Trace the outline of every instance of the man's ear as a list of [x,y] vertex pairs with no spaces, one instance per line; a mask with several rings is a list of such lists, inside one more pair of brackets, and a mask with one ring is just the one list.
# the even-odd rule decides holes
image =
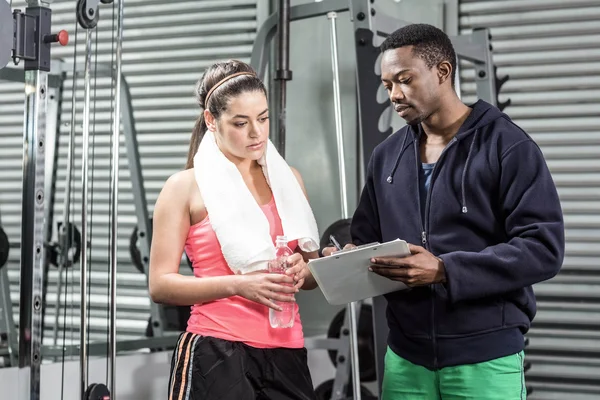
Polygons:
[[451,79],[452,74],[453,70],[451,63],[447,61],[441,61],[443,62],[439,63],[437,67],[437,72],[440,85],[441,84],[447,81],[450,81]]
[[209,110],[204,110],[204,119],[207,127],[210,131],[215,132],[216,132],[216,120],[213,115]]

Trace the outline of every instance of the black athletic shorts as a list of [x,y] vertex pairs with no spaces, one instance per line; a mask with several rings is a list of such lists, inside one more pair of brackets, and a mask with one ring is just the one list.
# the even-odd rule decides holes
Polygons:
[[239,342],[235,342],[183,332],[180,337],[172,357],[171,370],[169,385],[169,400],[289,400],[316,400],[311,378],[307,363],[307,352],[306,348],[296,349],[279,348],[269,349],[254,348]]

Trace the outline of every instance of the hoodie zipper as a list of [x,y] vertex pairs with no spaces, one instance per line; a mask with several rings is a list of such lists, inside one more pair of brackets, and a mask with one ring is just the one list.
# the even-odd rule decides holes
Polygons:
[[[418,183],[417,187],[419,211],[424,217],[424,225],[423,222],[423,218],[421,218],[421,237],[422,245],[426,250],[431,251],[428,245],[429,211],[432,191],[436,175],[435,174],[439,164],[445,154],[447,149],[457,142],[457,140],[455,136],[442,151],[432,170],[430,184],[427,193],[425,204],[425,212],[421,211],[420,178],[421,163],[420,152],[420,140],[415,140],[415,154],[417,162],[417,179]],[[432,298],[431,307],[432,341],[434,360],[433,361],[434,369],[438,368],[436,335],[435,312],[435,289],[432,283],[430,287]]]

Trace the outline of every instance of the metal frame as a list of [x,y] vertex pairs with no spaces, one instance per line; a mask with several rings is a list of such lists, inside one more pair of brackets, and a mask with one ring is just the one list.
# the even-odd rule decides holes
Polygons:
[[[148,275],[150,247],[151,241],[151,228],[140,160],[139,149],[129,86],[125,77],[121,74],[120,83],[122,90],[120,90],[120,112],[130,172],[137,218],[139,227],[138,231],[140,252],[145,275],[147,280]],[[155,336],[163,336],[165,323],[164,314],[158,304],[151,302],[150,313],[152,319]],[[23,71],[13,68],[0,69],[0,79],[20,82],[24,82]],[[49,84],[49,90],[61,90],[63,82],[62,76],[51,73],[48,78]],[[112,76],[110,65],[98,64],[96,73],[100,76]],[[148,343],[153,343],[151,338],[147,341],[141,340],[139,348],[145,348]],[[77,351],[80,346],[65,346]],[[60,70],[65,72],[68,66],[64,65]],[[172,345],[176,344],[176,338],[172,341]],[[77,70],[78,76],[83,71]],[[50,349],[54,346],[43,346]],[[46,186],[54,188],[54,184]],[[156,342],[162,344],[159,338]],[[170,344],[171,339],[167,339]],[[48,354],[52,354],[51,350]]]
[[[146,277],[148,276],[148,267],[151,237],[151,229],[139,154],[137,136],[129,87],[125,78],[122,74],[120,80],[122,89],[120,93],[120,100],[121,119],[127,152],[137,218],[140,253]],[[116,344],[116,351],[127,351],[148,348],[155,348],[174,347],[179,335],[172,335],[164,331],[165,319],[163,310],[158,304],[151,302],[150,312],[156,337],[152,338],[121,341]],[[4,288],[8,302],[3,302],[9,306],[1,307],[14,335],[8,336],[16,338],[16,331],[14,322],[10,323],[12,319],[12,310],[8,288],[9,283],[6,267],[0,270],[0,290]],[[15,68],[0,69],[0,79],[18,82],[25,82],[23,71]],[[61,93],[64,78],[59,74],[52,72],[48,77],[48,90]],[[48,345],[42,347],[42,357],[62,357],[63,346]],[[88,356],[106,355],[106,345],[102,343],[90,344]],[[110,65],[98,64],[97,73],[103,76],[111,76]],[[80,345],[64,346],[66,354],[77,354],[80,350]],[[14,351],[8,349],[6,356],[16,357],[11,365],[15,365],[18,352],[15,346]],[[66,71],[68,66],[52,65],[53,70]],[[54,183],[45,182],[47,188],[55,188]],[[56,111],[60,110],[60,101],[57,101]],[[16,341],[9,342],[16,346]],[[55,181],[57,175],[52,175]],[[0,307],[3,303],[0,297]],[[47,148],[45,154],[51,149]],[[77,71],[79,76],[82,71]]]
[[[266,66],[269,61],[270,49],[269,45],[275,37],[278,18],[277,13],[273,13],[266,19],[257,32],[255,39],[251,57],[251,64],[260,77],[264,77],[266,72]],[[341,12],[349,10],[348,0],[327,0],[327,1],[316,3],[312,3],[290,7],[290,22],[322,16],[326,15],[330,12]]]
[[43,45],[46,35],[50,33],[50,9],[42,6],[48,4],[33,0],[29,0],[25,15],[36,15],[37,29],[32,38],[25,37],[25,46],[34,43],[38,45],[33,54],[33,59],[25,59],[25,103],[23,171],[22,222],[21,236],[20,311],[19,336],[19,368],[29,368],[27,399],[36,400],[40,398],[40,376],[43,321],[42,317],[43,293],[43,284],[45,257],[44,205],[45,201],[45,162],[46,116],[48,92],[48,78],[50,50],[49,46]]
[[[139,227],[138,231],[140,252],[145,275],[148,280],[149,257],[151,240],[151,228],[140,160],[138,143],[129,86],[125,77],[121,74],[120,83],[121,87],[120,94],[120,112],[130,172],[137,218]],[[155,335],[161,337],[164,333],[164,314],[158,304],[151,302],[150,311]],[[12,68],[0,69],[0,79],[20,82],[24,82],[23,71]],[[61,89],[63,82],[62,78],[53,74],[48,77],[50,89]],[[96,72],[100,76],[112,76],[110,65],[98,64]],[[152,339],[140,341],[139,349],[147,347],[147,343],[153,343]],[[64,346],[78,352],[79,346]],[[171,338],[166,340],[174,346],[177,337],[171,342]],[[67,65],[61,67],[61,71],[66,71]],[[104,353],[97,353],[94,355],[104,354],[107,348],[103,346]],[[44,346],[44,348],[52,349],[55,346]],[[155,343],[163,344],[159,338]],[[50,350],[47,354],[44,350],[44,355],[54,353]],[[78,75],[83,71],[77,70]]]
[[[52,68],[56,71],[54,76],[48,76],[47,97],[46,125],[44,187],[45,199],[44,204],[45,210],[44,215],[45,235],[44,244],[51,244],[54,215],[55,187],[57,170],[58,154],[57,150],[59,141],[60,123],[60,111],[62,104],[62,83],[66,75],[62,70],[61,64],[52,62]],[[7,333],[9,365],[14,366],[18,364],[17,334],[12,312],[12,302],[10,296],[10,283],[7,265],[0,269],[0,321],[0,333]],[[45,312],[47,305],[46,298],[49,267],[49,261],[47,253],[44,261],[42,284],[42,321],[44,320]],[[22,70],[7,68],[0,71],[0,79],[25,83],[25,75]],[[21,248],[21,243],[11,243],[10,248]],[[44,329],[41,333],[43,341]],[[0,356],[5,356],[4,352]]]
[[[46,254],[46,245],[51,227],[52,210],[47,205],[53,202],[53,198],[46,185],[46,131],[53,128],[56,133],[58,116],[47,122],[48,99],[51,95],[48,84],[48,74],[50,70],[51,43],[59,41],[59,35],[50,35],[52,10],[48,6],[51,1],[28,0],[25,14],[17,10],[12,15],[14,41],[10,45],[14,64],[24,59],[25,108],[24,113],[23,148],[22,218],[21,232],[20,283],[18,366],[26,372],[23,376],[27,383],[26,399],[36,400],[40,398],[40,392],[43,326],[47,261]],[[12,312],[12,304],[8,293],[2,295],[4,313]],[[5,317],[6,329],[12,338],[12,318]],[[50,147],[50,154],[55,150],[57,137],[50,135],[47,139],[55,139]],[[14,361],[14,347],[9,343],[9,357]],[[3,292],[8,285],[6,272],[3,277]],[[54,175],[54,167],[49,174]],[[49,201],[45,198],[50,195]]]
[[[389,101],[382,104],[378,103],[376,95],[381,84],[379,75],[375,73],[373,68],[380,54],[379,45],[392,31],[411,23],[393,18],[378,12],[373,0],[330,0],[325,2],[311,3],[290,7],[290,22],[327,15],[328,13],[349,11],[354,28],[357,65],[359,160],[360,165],[359,187],[364,186],[364,177],[367,163],[374,148],[393,132],[391,127],[383,132],[378,129],[380,115],[390,107]],[[493,65],[489,31],[481,28],[468,35],[450,35],[458,58],[470,61],[475,65],[477,92],[478,97],[496,106],[496,79]],[[385,312],[387,303],[384,297],[377,297],[373,299],[373,322],[378,389],[380,393],[383,376],[383,365],[387,342],[388,329]],[[278,18],[275,13],[268,17],[258,31],[251,56],[251,63],[261,78],[265,76],[267,64],[270,58],[270,43],[275,36]],[[350,343],[348,338],[343,335],[338,339],[332,339],[336,344],[331,342],[307,341],[307,347],[316,348],[335,346],[338,350],[338,360],[346,360]],[[340,399],[348,377],[347,363],[338,363],[332,398]],[[348,320],[353,320],[351,312],[347,310],[342,329],[342,333],[348,330]]]
[[[121,96],[122,121],[127,151],[135,205],[138,224],[138,232],[140,252],[144,273],[148,282],[150,247],[152,239],[152,229],[150,223],[144,185],[137,140],[137,135],[131,102],[131,96],[128,84],[123,75],[121,75],[121,83],[122,87]],[[155,336],[161,336],[164,334],[165,320],[164,309],[157,304],[151,301],[150,307],[153,331]]]
[[36,70],[25,71],[25,87],[26,97],[25,104],[23,171],[23,187],[22,210],[28,210],[22,213],[20,285],[21,299],[20,303],[19,342],[19,368],[30,367],[29,382],[29,399],[38,399],[40,394],[40,369],[41,361],[43,282],[45,253],[44,242],[44,206],[45,194],[44,181],[46,114],[47,72]]

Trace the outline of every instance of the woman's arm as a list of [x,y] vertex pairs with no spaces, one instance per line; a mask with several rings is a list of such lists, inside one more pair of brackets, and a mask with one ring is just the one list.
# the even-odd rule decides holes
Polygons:
[[165,184],[156,202],[153,218],[153,234],[150,255],[149,290],[150,297],[154,302],[175,305],[192,305],[238,295],[273,308],[278,309],[269,299],[285,301],[290,298],[283,293],[293,293],[293,289],[282,285],[283,282],[291,283],[292,279],[288,277],[272,274],[232,275],[217,277],[198,278],[179,274],[179,265],[190,226],[189,200],[191,197],[189,180],[184,176],[189,171],[183,171],[170,177]]

